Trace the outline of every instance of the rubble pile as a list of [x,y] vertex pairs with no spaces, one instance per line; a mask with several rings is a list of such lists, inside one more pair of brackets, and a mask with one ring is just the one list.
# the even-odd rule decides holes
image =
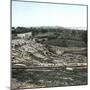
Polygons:
[[[19,67],[17,66],[21,67],[19,66],[24,67],[37,66],[41,66],[43,65],[44,67],[44,64],[47,65],[45,64],[50,65],[48,64],[59,65],[59,64],[62,65],[60,64],[64,65],[72,63],[87,63],[87,56],[82,54],[82,52],[83,50],[85,54],[86,52],[86,48],[72,48],[74,47],[70,48],[71,47],[67,48],[54,46],[49,46],[35,42],[34,40],[26,40],[22,39],[18,39],[16,40],[12,40],[12,61],[13,67]],[[80,53],[77,53],[78,52]]]
[[39,43],[32,39],[28,40],[22,39],[15,39],[13,40],[12,41],[12,84],[11,86],[12,90],[14,90],[26,88],[32,88],[49,87],[61,86],[78,85],[86,85],[87,83],[87,51],[86,47],[81,47],[83,48],[77,47],[60,47],[51,45],[47,45]]

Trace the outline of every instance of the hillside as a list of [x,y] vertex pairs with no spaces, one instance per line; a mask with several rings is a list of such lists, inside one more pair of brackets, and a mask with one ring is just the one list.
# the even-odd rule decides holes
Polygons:
[[33,34],[33,36],[29,38],[21,38],[17,36],[20,33],[15,33],[12,35],[16,34],[12,40],[12,89],[29,88],[51,87],[62,86],[82,85],[86,85],[87,83],[87,44],[86,40],[87,40],[86,35],[87,31],[78,31],[67,30],[69,31],[61,30],[57,30],[59,31],[54,30],[50,30],[42,32],[41,32],[42,30],[36,33],[35,31],[31,31]]

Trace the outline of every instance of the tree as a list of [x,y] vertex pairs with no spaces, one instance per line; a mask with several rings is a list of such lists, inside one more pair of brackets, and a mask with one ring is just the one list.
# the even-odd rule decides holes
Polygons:
[[87,45],[87,31],[84,31],[82,35],[82,39]]

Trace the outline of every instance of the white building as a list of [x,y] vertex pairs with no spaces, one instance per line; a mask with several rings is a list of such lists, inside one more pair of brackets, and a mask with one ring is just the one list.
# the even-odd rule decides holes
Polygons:
[[23,33],[17,34],[17,37],[25,39],[28,39],[32,37],[32,32],[27,32],[29,33]]

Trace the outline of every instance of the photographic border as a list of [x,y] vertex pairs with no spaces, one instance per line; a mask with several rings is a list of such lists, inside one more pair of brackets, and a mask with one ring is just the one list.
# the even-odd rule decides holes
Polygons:
[[[86,19],[86,23],[87,27],[86,26],[87,30],[86,28],[87,32],[87,72],[89,72],[88,69],[89,68],[88,65],[88,5],[86,4],[79,4],[67,3],[53,2],[47,2],[43,1],[45,2],[41,1],[35,1],[21,0],[10,0],[10,90],[12,86],[11,83],[12,83],[11,79],[12,81],[12,61],[11,63],[12,57],[11,59],[12,53],[12,47],[11,49],[12,41],[12,3],[13,1],[18,2],[24,2],[37,3],[41,3],[52,4],[56,4],[61,5],[59,4],[68,5],[73,5],[82,6],[86,6],[87,10],[86,11],[86,17],[87,15]],[[25,89],[42,89],[42,87],[40,88],[22,88]],[[88,86],[88,73],[87,75],[87,84]],[[85,86],[87,85],[77,85],[74,87],[78,86]],[[44,87],[47,88],[57,88],[55,87]],[[62,86],[65,87],[72,87],[74,86]],[[60,88],[60,87],[59,86],[59,88]]]

